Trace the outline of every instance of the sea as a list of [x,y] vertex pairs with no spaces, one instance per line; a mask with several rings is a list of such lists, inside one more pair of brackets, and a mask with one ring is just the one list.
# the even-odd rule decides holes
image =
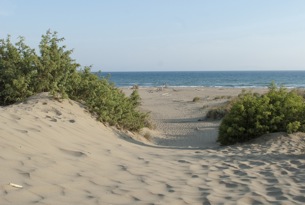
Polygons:
[[291,88],[305,88],[305,71],[186,71],[182,72],[103,72],[99,75],[106,77],[118,87],[129,87],[136,85],[143,87],[158,87],[162,86],[175,87],[219,87],[242,88],[251,88],[268,87],[273,81],[276,85]]

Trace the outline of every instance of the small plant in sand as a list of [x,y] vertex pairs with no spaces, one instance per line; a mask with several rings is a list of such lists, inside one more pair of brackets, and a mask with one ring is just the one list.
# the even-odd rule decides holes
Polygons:
[[215,107],[211,109],[208,111],[206,116],[208,119],[219,120],[223,118],[229,111],[227,107],[226,106],[222,106],[220,107]]
[[276,132],[286,132],[290,133],[299,131],[304,132],[305,130],[305,105],[304,98],[293,91],[289,92],[284,88],[277,88],[273,82],[269,88],[269,92],[264,95],[243,92],[233,104],[228,114],[224,118],[220,126],[219,131],[218,141],[222,145],[227,145],[247,141],[267,133]]
[[232,106],[235,102],[237,98],[230,97],[231,99],[231,100],[226,102],[222,105],[221,106],[213,107],[208,110],[207,115],[206,114],[207,119],[218,120],[222,119],[223,118],[229,113]]
[[192,101],[194,102],[198,102],[202,99],[199,97],[194,97]]
[[214,100],[227,99],[229,99],[229,96],[218,96],[214,97]]
[[201,109],[203,109],[203,110],[208,108],[210,106],[208,105],[203,105]]
[[139,85],[135,84],[136,85],[133,85],[131,89],[135,90],[139,89]]

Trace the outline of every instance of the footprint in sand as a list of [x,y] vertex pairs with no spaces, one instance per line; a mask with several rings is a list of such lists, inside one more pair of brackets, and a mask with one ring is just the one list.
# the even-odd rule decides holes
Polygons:
[[9,115],[15,120],[21,120],[21,118],[19,116],[12,114]]
[[50,119],[50,121],[54,122],[58,122],[56,121],[58,120],[48,115],[45,115],[47,116],[45,117]]
[[29,132],[26,130],[14,129],[17,131],[25,134]]
[[41,130],[34,128],[29,128],[30,131],[35,132],[41,132]]
[[305,203],[305,196],[297,196],[293,198],[294,200],[300,202]]
[[176,191],[172,188],[174,187],[168,184],[166,184],[167,191],[171,193],[175,192]]
[[118,165],[123,171],[127,171],[127,167],[123,165]]
[[266,163],[258,161],[250,161],[249,164],[253,166],[257,166],[255,167],[260,166],[266,165]]
[[83,157],[88,156],[86,154],[80,151],[74,151],[65,149],[59,148],[59,150],[66,154],[71,155],[69,156],[79,157]]
[[281,189],[276,187],[268,187],[267,189],[266,187],[267,193],[267,195],[273,197],[278,197],[283,195],[283,193]]
[[205,198],[202,204],[205,205],[211,205],[211,204],[207,198]]
[[55,110],[56,115],[61,116],[62,114],[62,112],[58,110]]
[[253,167],[246,165],[248,164],[240,164],[239,167],[241,169],[249,169]]
[[226,188],[237,188],[238,186],[238,184],[232,182],[220,181],[219,184],[221,184],[225,185]]
[[233,173],[239,177],[243,176],[247,176],[247,173],[240,170],[234,170]]
[[29,179],[30,177],[31,179],[31,174],[28,172],[22,172],[18,174],[22,175],[24,177]]
[[186,163],[188,164],[191,163],[185,160],[178,160],[179,163]]
[[79,173],[76,173],[76,177],[83,177],[83,175]]

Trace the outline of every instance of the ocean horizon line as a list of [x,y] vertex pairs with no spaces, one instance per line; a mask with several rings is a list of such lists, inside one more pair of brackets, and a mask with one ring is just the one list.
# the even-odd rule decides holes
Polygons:
[[273,81],[276,85],[291,88],[305,88],[305,71],[183,71],[185,72],[179,71],[174,72],[172,71],[162,71],[164,72],[155,71],[153,72],[108,72],[96,73],[101,77],[106,77],[118,87],[127,87],[135,85],[146,87],[158,87],[166,85],[173,87],[180,87],[178,86],[187,87],[195,86],[202,87],[237,87],[241,88],[258,87],[268,87]]
[[305,72],[305,68],[304,70],[199,70],[193,70],[187,71],[171,70],[159,71],[151,70],[135,71],[129,70],[131,71],[102,71],[104,70],[98,71],[91,71],[94,73],[100,73],[98,72],[107,73],[141,73],[152,72],[150,73],[159,72],[174,72],[172,73],[181,72]]

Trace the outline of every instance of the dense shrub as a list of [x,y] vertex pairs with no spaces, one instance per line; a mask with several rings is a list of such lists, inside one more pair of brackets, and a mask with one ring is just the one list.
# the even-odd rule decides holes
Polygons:
[[116,87],[105,78],[100,79],[97,75],[92,74],[89,67],[88,67],[78,73],[73,79],[71,89],[67,91],[69,95],[72,99],[84,102],[89,110],[97,115],[97,119],[103,122],[123,128],[128,129],[133,131],[137,131],[143,127],[148,125],[147,114],[143,113],[138,110],[138,106],[140,105],[140,97],[137,90],[133,91],[130,97],[126,97],[124,93]]
[[62,38],[58,38],[56,32],[51,33],[50,29],[44,36],[43,34],[39,47],[40,51],[39,62],[37,66],[36,89],[37,92],[49,91],[53,95],[59,94],[63,97],[68,97],[66,92],[69,86],[69,84],[72,76],[80,66],[70,56],[72,54],[72,50],[66,50],[66,45],[60,46],[59,43],[65,40]]
[[288,92],[285,88],[277,88],[273,83],[269,89],[268,93],[264,95],[260,95],[251,93],[245,93],[239,97],[232,106],[229,113],[224,118],[220,126],[219,131],[218,141],[222,145],[227,145],[246,141],[257,137],[263,134],[273,132],[286,132],[290,133],[298,131],[305,131],[305,107],[304,98],[296,93],[295,91]]
[[19,42],[12,44],[9,36],[5,39],[0,40],[0,105],[6,105],[21,101],[30,96],[36,93],[43,92],[50,92],[55,98],[64,98],[68,97],[86,105],[89,110],[97,116],[97,119],[105,123],[133,131],[137,131],[143,127],[148,125],[147,114],[139,111],[138,107],[140,104],[140,97],[136,89],[129,98],[106,78],[100,78],[96,75],[91,73],[89,66],[79,71],[76,70],[81,67],[70,56],[73,50],[66,50],[66,46],[59,45],[64,39],[58,38],[56,32],[47,31],[42,37],[39,47],[40,55],[36,54],[34,49],[32,49],[24,43],[24,38],[20,38]]
[[34,50],[29,48],[28,46],[24,44],[24,39],[19,37],[19,40],[15,45],[11,43],[10,36],[8,36],[7,39],[1,39],[0,42],[0,105],[7,105],[15,102],[20,101],[31,95],[35,92],[35,88],[33,86],[33,79],[37,74],[36,67],[38,60]]

